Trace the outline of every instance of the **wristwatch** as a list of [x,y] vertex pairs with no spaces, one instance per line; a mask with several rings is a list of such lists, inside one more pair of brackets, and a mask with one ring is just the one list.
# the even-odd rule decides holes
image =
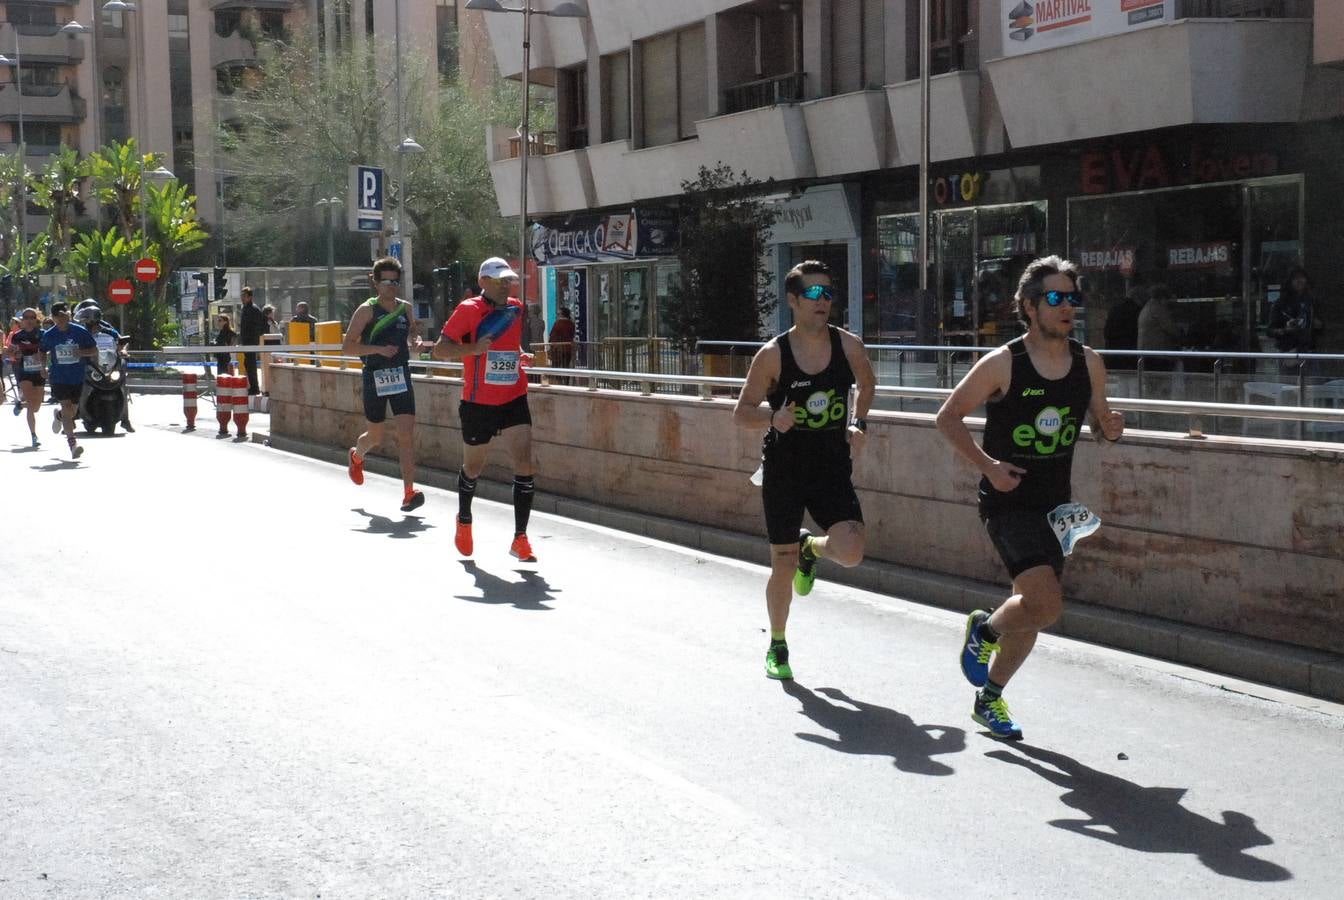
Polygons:
[[856,428],[866,434],[867,426],[866,419],[860,418],[856,418],[851,422],[851,426]]

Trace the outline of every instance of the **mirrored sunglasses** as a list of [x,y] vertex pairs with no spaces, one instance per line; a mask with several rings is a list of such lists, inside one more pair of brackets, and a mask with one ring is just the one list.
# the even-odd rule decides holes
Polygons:
[[1047,304],[1052,307],[1057,307],[1066,302],[1075,307],[1083,306],[1084,298],[1082,292],[1078,291],[1070,291],[1066,292],[1051,290],[1038,295],[1043,298]]
[[808,287],[802,292],[801,296],[806,299],[812,301],[816,301],[823,300],[830,301],[834,299],[834,291],[830,286],[822,285],[813,285]]
[[401,283],[400,279],[380,279],[377,283],[384,286],[399,286]]

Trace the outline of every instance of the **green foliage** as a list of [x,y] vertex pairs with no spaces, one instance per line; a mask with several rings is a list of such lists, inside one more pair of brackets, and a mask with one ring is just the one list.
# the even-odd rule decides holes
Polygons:
[[124,236],[129,238],[139,224],[141,178],[144,172],[156,170],[162,163],[164,155],[156,153],[141,153],[134,138],[121,143],[104,146],[86,161],[87,173],[93,180],[95,197],[104,208],[111,211]]
[[[108,284],[118,278],[131,278],[134,261],[142,256],[144,250],[139,231],[129,240],[115,227],[110,227],[103,231],[93,231],[80,234],[76,237],[70,251],[61,258],[60,270],[70,278],[85,288],[81,293],[96,298],[105,298]],[[90,262],[98,263],[99,273],[97,283],[91,283],[88,278],[88,267]]]
[[696,179],[682,182],[683,196],[680,200],[680,277],[671,290],[672,301],[668,319],[673,336],[690,345],[697,340],[759,341],[763,318],[774,306],[777,298],[769,289],[770,275],[763,262],[766,248],[765,240],[778,217],[776,209],[760,199],[773,183],[754,180],[744,172],[737,176],[728,165],[721,163],[712,169],[702,166]]
[[87,161],[81,161],[76,150],[64,145],[52,156],[42,171],[30,179],[33,204],[47,211],[49,219],[47,234],[50,238],[52,253],[58,257],[63,256],[70,246],[73,219],[81,206],[80,191],[83,180],[87,177],[89,168]]

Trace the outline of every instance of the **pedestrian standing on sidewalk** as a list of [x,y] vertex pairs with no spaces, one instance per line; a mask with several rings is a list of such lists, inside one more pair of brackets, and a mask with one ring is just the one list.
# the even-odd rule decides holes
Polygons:
[[[241,292],[242,303],[239,340],[243,346],[256,346],[260,344],[262,335],[266,332],[267,326],[266,317],[262,310],[255,306],[252,287],[244,286]],[[248,395],[260,395],[258,375],[258,353],[254,352],[243,352],[243,368],[248,380]]]

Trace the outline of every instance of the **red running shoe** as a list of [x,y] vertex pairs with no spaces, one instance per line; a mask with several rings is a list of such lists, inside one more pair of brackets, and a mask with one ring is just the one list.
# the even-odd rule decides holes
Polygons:
[[511,555],[523,562],[536,562],[537,560],[533,552],[526,534],[519,534],[513,540],[510,550]]
[[473,552],[473,546],[472,527],[471,523],[463,523],[460,518],[457,518],[454,542],[456,548],[462,556],[471,556]]
[[364,481],[363,460],[357,457],[354,448],[350,448],[348,456],[349,460],[348,469],[348,473],[351,480],[355,485],[362,485]]

